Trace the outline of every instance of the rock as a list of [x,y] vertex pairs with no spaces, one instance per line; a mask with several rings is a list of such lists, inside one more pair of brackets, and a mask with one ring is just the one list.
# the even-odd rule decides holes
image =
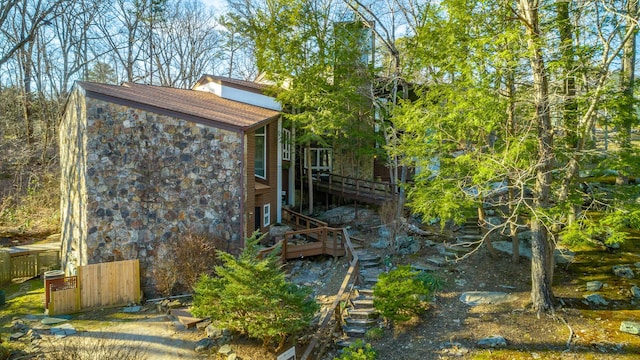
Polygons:
[[473,306],[484,304],[498,304],[507,302],[515,300],[513,296],[507,293],[502,292],[480,291],[472,291],[468,292],[464,292],[460,297],[460,301],[468,305]]
[[455,279],[454,281],[456,285],[462,287],[466,285],[467,281],[464,279]]
[[389,244],[386,240],[382,239],[381,239],[376,242],[371,244],[370,246],[375,249],[386,249],[389,245]]
[[[321,220],[327,222],[330,226],[334,226],[338,225],[345,224],[352,222],[356,219],[356,212],[354,207],[346,206],[341,207],[337,207],[329,210],[322,214],[319,218]],[[359,209],[359,213],[363,211]]]
[[51,325],[61,323],[68,321],[71,317],[70,316],[58,315],[60,316],[52,317],[47,317],[41,320],[41,323],[45,325]]
[[634,278],[635,275],[633,271],[629,266],[623,265],[616,265],[614,266],[613,267],[613,271],[616,276],[622,277],[630,279]]
[[[565,249],[555,249],[554,254],[555,264],[565,264],[573,262],[575,257],[575,253]],[[496,250],[512,255],[513,254],[512,247],[512,243],[505,241],[496,241],[491,243]],[[519,252],[520,256],[528,259],[532,258],[531,248],[524,243],[521,242],[519,245]]]
[[209,325],[205,328],[205,332],[208,338],[216,339],[222,337],[223,335],[223,330],[225,329],[219,328],[217,327],[212,324],[210,325]]
[[141,311],[142,307],[140,306],[129,306],[131,307],[126,307],[121,310],[125,313],[136,313]]
[[200,340],[196,343],[194,351],[199,353],[204,352],[210,349],[214,343],[211,339],[207,337]]
[[403,255],[408,255],[417,253],[421,247],[420,242],[409,236],[397,236],[395,245],[397,252]]
[[23,337],[26,334],[23,332],[14,332],[16,333],[12,333],[9,338],[9,341],[16,341]]
[[606,306],[608,303],[605,299],[605,298],[598,294],[588,294],[590,295],[585,295],[584,297],[588,302],[589,303],[597,306],[600,305]]
[[183,307],[183,304],[178,300],[172,300],[174,301],[170,301],[167,305],[168,309],[169,307],[170,309]]
[[620,326],[620,331],[632,334],[639,335],[640,335],[640,322],[624,321],[623,321]]
[[238,354],[232,353],[227,356],[227,360],[237,360],[239,359],[237,355]]
[[50,329],[51,335],[53,335],[59,338],[61,338],[65,337],[69,335],[72,335],[77,333],[76,329],[70,324],[66,323],[68,324],[63,324],[57,327],[54,327]]
[[640,287],[634,285],[633,287],[632,285],[631,292],[632,296],[637,299],[640,299]]
[[501,336],[497,335],[494,335],[489,337],[485,338],[482,339],[477,342],[477,345],[482,348],[491,348],[504,347],[508,344],[505,338]]
[[603,285],[604,284],[600,281],[588,281],[586,285],[586,291],[597,291],[601,289]]
[[430,257],[426,258],[427,263],[428,262],[434,264],[438,266],[443,266],[446,264],[446,260],[439,257]]
[[17,332],[22,332],[26,333],[29,330],[29,326],[22,321],[21,320],[17,320],[13,322],[11,327],[12,331]]
[[230,345],[226,344],[225,344],[218,349],[218,353],[222,355],[227,356],[233,353],[234,352]]

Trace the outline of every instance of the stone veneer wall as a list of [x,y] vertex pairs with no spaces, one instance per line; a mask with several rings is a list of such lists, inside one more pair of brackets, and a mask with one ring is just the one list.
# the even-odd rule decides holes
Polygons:
[[107,102],[83,97],[77,93],[70,98],[70,106],[86,104],[86,123],[81,113],[68,111],[64,129],[79,128],[61,135],[61,151],[79,155],[61,157],[63,173],[63,191],[62,207],[63,247],[70,251],[67,261],[72,272],[74,265],[80,265],[136,258],[140,258],[143,287],[152,289],[154,284],[152,275],[156,259],[172,255],[162,250],[169,243],[179,241],[181,234],[191,231],[208,233],[227,242],[227,251],[235,251],[241,244],[242,134]]

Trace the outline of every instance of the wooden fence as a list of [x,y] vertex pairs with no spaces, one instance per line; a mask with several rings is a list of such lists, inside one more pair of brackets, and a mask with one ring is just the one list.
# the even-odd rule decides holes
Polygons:
[[14,251],[14,249],[0,249],[0,284],[9,283],[12,279],[21,278],[31,278],[41,275],[46,271],[60,268],[60,249],[54,250],[46,248],[42,249],[33,249],[21,251]]
[[49,285],[50,296],[49,302],[46,306],[50,316],[81,311],[94,308],[125,305],[139,302],[141,297],[140,282],[139,259],[88,265],[78,267],[78,275],[74,277],[68,277],[52,280]]

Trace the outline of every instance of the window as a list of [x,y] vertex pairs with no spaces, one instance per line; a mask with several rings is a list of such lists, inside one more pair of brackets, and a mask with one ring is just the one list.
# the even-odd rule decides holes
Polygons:
[[266,126],[260,128],[255,131],[255,176],[266,180],[266,166],[267,162],[266,139]]
[[[321,171],[319,172],[327,171],[331,172],[332,168],[332,148],[311,148],[311,167],[313,172]],[[305,148],[304,166],[307,168],[307,148]]]
[[282,141],[282,160],[290,161],[291,159],[291,131],[287,129],[283,129],[282,132],[281,143]]
[[265,204],[263,207],[263,227],[270,225],[270,204]]

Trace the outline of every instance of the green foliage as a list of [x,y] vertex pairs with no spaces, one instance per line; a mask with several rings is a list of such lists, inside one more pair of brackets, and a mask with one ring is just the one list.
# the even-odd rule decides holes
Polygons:
[[378,327],[374,327],[368,330],[367,330],[365,334],[365,338],[368,340],[378,340],[382,338],[384,334],[384,330],[382,328]]
[[310,289],[298,286],[287,281],[284,272],[280,269],[275,252],[263,259],[258,259],[258,244],[260,240],[255,232],[252,237],[246,240],[246,247],[238,258],[224,252],[217,252],[222,265],[215,267],[216,276],[203,275],[198,281],[195,287],[193,312],[196,316],[205,317],[209,316],[221,326],[241,333],[253,338],[261,339],[265,348],[277,343],[277,349],[283,346],[287,337],[300,331],[309,326],[311,320],[319,308],[317,304],[310,296]]
[[421,314],[425,312],[430,297],[441,285],[441,281],[435,278],[431,273],[415,270],[408,266],[400,266],[396,269],[389,272],[381,274],[377,283],[374,288],[374,307],[386,318],[393,321],[408,321],[413,317]]
[[370,344],[366,344],[361,340],[357,340],[356,342],[348,347],[343,349],[340,357],[333,359],[336,360],[373,360],[377,359],[377,353]]

